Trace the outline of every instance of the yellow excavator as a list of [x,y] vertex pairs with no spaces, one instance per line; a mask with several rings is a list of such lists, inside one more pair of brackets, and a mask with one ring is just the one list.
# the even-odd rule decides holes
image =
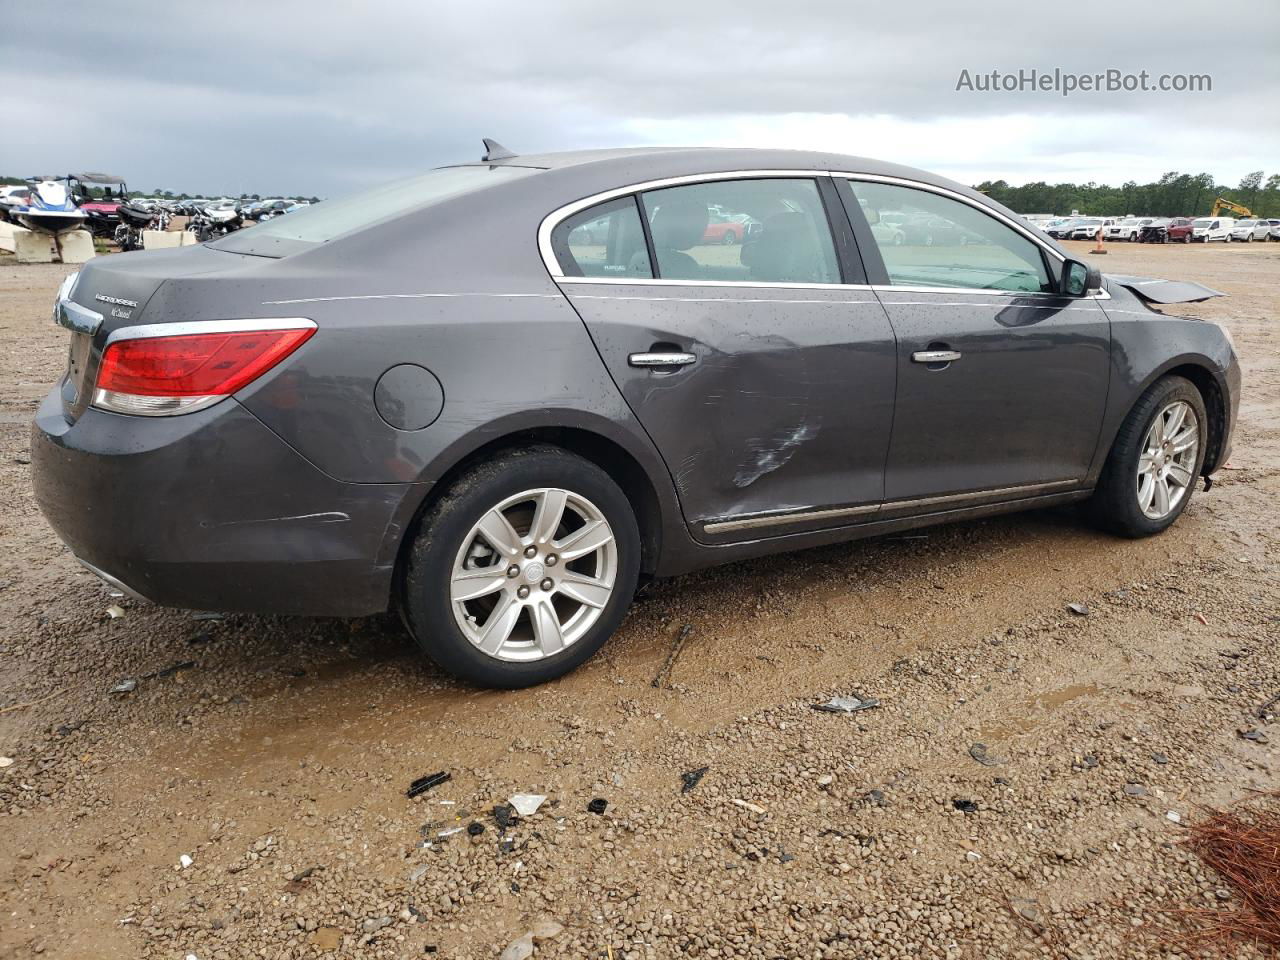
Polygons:
[[1209,217],[1217,217],[1224,208],[1244,218],[1252,218],[1253,214],[1248,208],[1222,197],[1218,197],[1215,201]]

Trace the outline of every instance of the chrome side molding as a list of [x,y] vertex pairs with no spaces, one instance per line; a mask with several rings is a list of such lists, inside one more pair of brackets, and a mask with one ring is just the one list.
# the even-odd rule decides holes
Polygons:
[[732,517],[706,522],[702,526],[703,533],[711,534],[729,533],[745,530],[884,513],[898,514],[920,508],[959,505],[986,499],[1001,500],[1063,492],[1080,484],[1079,478],[998,488],[990,488],[953,494],[844,507],[773,513],[753,516]]

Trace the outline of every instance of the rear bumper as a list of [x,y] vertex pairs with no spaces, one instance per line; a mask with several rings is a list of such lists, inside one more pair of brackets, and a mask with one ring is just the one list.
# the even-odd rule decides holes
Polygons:
[[80,561],[128,592],[166,606],[248,613],[358,616],[387,610],[396,556],[406,528],[430,484],[355,484],[338,481],[321,472],[233,399],[193,414],[168,418],[129,417],[88,409],[73,425],[67,422],[57,389],[41,405],[32,427],[31,458],[36,501],[57,534]]

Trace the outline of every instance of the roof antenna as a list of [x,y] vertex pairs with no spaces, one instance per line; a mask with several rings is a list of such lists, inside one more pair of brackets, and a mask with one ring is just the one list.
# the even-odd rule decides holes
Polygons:
[[516,154],[493,139],[487,138],[482,138],[482,142],[486,152],[482,158],[482,162],[489,162],[514,158],[517,156]]

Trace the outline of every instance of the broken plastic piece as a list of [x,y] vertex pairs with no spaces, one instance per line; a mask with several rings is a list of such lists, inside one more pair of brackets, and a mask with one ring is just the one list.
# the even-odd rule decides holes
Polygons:
[[587,808],[589,812],[599,815],[603,814],[607,808],[608,802],[606,799],[598,797],[591,800],[588,804]]
[[1003,762],[1002,760],[989,756],[986,744],[982,743],[975,743],[969,749],[969,753],[972,758],[984,766],[996,766]]
[[113,604],[106,608],[106,612],[109,618],[113,619],[120,618],[125,616],[125,610],[118,605]]
[[734,798],[730,802],[753,813],[760,814],[766,814],[765,808],[753,803],[741,799]]
[[953,800],[953,807],[957,810],[966,814],[970,814],[977,813],[979,809],[977,802],[969,799],[957,798]]
[[825,703],[812,705],[814,709],[825,712],[840,713],[851,713],[880,706],[880,700],[873,698],[864,697],[860,694],[855,694],[851,696],[837,696]]
[[688,793],[696,787],[705,774],[709,771],[709,767],[706,766],[690,771],[681,774],[682,786],[681,793]]
[[484,833],[485,829],[484,825],[479,822],[471,822],[466,829],[469,836],[478,836]]
[[1067,610],[1073,614],[1079,616],[1089,616],[1089,608],[1083,603],[1074,602],[1067,605]]
[[119,682],[109,690],[109,693],[116,694],[129,693],[137,688],[137,679],[128,678]]
[[512,794],[508,799],[510,806],[522,817],[532,816],[547,799],[546,795],[539,795],[523,793]]
[[411,798],[415,797],[436,786],[450,780],[451,776],[446,772],[442,771],[419,778],[412,782],[407,792],[407,797]]

